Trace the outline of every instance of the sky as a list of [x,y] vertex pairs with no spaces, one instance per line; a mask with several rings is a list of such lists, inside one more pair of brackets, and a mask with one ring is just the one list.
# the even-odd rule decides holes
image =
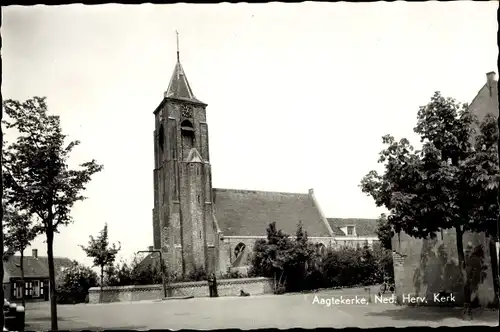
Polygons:
[[[153,243],[152,221],[154,156],[153,151],[154,110],[162,100],[176,61],[176,29],[179,33],[181,62],[196,97],[207,104],[213,187],[303,193],[312,187],[326,217],[377,218],[384,210],[376,207],[372,199],[361,192],[359,182],[372,169],[382,170],[377,163],[378,154],[383,148],[381,137],[386,134],[409,138],[414,144],[419,142],[413,131],[419,107],[429,102],[434,90],[464,102],[470,102],[485,83],[487,71],[497,71],[497,2],[410,2],[265,4],[159,5],[121,5],[11,6],[2,8],[3,99],[25,100],[34,96],[46,96],[50,113],[60,115],[64,133],[82,142],[72,154],[72,166],[95,158],[105,169],[93,177],[85,193],[88,199],[75,205],[72,211],[74,222],[55,236],[54,254],[92,264],[77,244],[87,244],[90,235],[96,235],[108,222],[110,241],[122,243],[120,258],[130,259],[136,250],[143,250]],[[41,255],[46,253],[45,237],[41,236],[32,243]]]

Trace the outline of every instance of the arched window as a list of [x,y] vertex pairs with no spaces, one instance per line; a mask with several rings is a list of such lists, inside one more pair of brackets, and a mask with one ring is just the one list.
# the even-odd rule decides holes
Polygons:
[[193,127],[192,123],[188,120],[184,120],[181,124],[181,130],[184,131],[189,131],[193,132]]
[[235,257],[238,258],[243,252],[245,250],[246,246],[245,244],[240,242],[235,248],[234,251]]
[[158,144],[159,146],[161,151],[163,151],[164,147],[165,139],[164,129],[163,124],[161,124],[159,129],[158,140]]
[[181,123],[182,145],[182,149],[183,153],[182,158],[185,159],[189,156],[189,152],[194,146],[194,129],[192,124],[189,120],[185,120]]

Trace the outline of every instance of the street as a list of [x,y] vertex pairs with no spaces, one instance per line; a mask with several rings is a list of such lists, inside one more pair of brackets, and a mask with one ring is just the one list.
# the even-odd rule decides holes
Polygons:
[[[249,329],[268,327],[273,328],[282,328],[353,327],[366,328],[375,327],[436,326],[498,325],[498,312],[491,310],[475,311],[473,321],[465,321],[460,318],[462,310],[446,308],[409,308],[390,304],[372,303],[365,305],[357,304],[321,305],[314,297],[326,298],[358,295],[365,296],[364,290],[329,290],[316,293],[301,294],[270,295],[242,297],[198,298],[179,300],[131,302],[125,303],[58,305],[59,329],[69,330],[96,329],[214,329],[232,328]],[[46,330],[50,328],[50,311],[48,302],[27,304],[26,330]]]

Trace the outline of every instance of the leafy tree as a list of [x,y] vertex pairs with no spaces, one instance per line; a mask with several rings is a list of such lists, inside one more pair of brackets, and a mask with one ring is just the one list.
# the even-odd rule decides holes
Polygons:
[[27,248],[37,235],[37,229],[33,224],[32,217],[25,213],[6,208],[4,208],[5,213],[4,215],[5,221],[3,226],[5,230],[4,244],[11,253],[20,252],[21,287],[22,297],[22,305],[25,306],[25,293],[24,289],[25,285],[24,280],[24,250]]
[[92,287],[96,287],[98,283],[97,280],[97,274],[90,268],[78,263],[77,261],[74,261],[72,266],[63,271],[58,280],[57,295],[59,303],[71,304],[87,302],[88,291]]
[[292,243],[292,245],[288,251],[288,261],[284,265],[284,269],[289,281],[288,288],[290,290],[298,290],[308,285],[303,285],[310,267],[314,262],[314,258],[316,254],[316,248],[308,239],[307,233],[303,228],[302,223],[299,223],[297,227],[295,240]]
[[113,265],[116,259],[117,254],[121,248],[120,244],[117,245],[115,244],[110,245],[108,235],[108,227],[106,223],[97,238],[90,236],[89,242],[87,247],[81,245],[79,246],[83,249],[87,256],[93,258],[93,266],[100,268],[100,282],[101,290],[100,294],[102,295],[102,289],[104,282],[104,268],[107,266]]
[[383,214],[378,218],[377,223],[376,234],[383,248],[388,249],[390,250],[392,247],[391,243],[394,233],[391,226],[388,222],[387,219],[387,215]]
[[126,262],[122,260],[119,264],[107,266],[105,275],[106,279],[104,283],[109,286],[118,286],[133,285],[132,273],[132,269]]
[[[498,188],[498,173],[489,171],[497,162],[487,147],[479,152],[474,147],[474,127],[478,122],[469,111],[467,105],[459,103],[451,98],[444,98],[437,91],[427,105],[420,108],[417,118],[417,124],[414,130],[421,138],[422,150],[415,151],[407,139],[402,139],[398,142],[390,135],[383,136],[383,143],[387,146],[380,154],[379,162],[385,164],[385,173],[381,175],[374,171],[369,172],[361,182],[362,191],[372,196],[378,206],[385,206],[390,212],[387,220],[396,232],[403,231],[412,236],[419,238],[435,237],[437,232],[444,229],[454,229],[456,233],[456,242],[461,274],[463,282],[466,308],[470,302],[470,289],[466,272],[463,242],[463,234],[467,231],[489,231],[483,218],[489,213],[498,215],[497,207],[489,204],[481,209],[481,201],[487,193]],[[492,133],[481,132],[484,137],[488,136]],[[481,135],[475,142],[481,142]],[[490,126],[482,125],[483,130]]]
[[277,287],[279,288],[283,286],[287,280],[285,272],[287,265],[291,258],[290,253],[293,244],[288,235],[276,228],[276,222],[271,222],[266,230],[267,234],[267,240],[258,240],[254,245],[254,250],[252,257],[251,274],[274,278],[277,283]]
[[75,141],[65,144],[66,135],[62,133],[59,117],[48,114],[45,98],[34,97],[23,102],[8,99],[3,102],[4,109],[9,119],[2,120],[7,129],[16,130],[18,135],[15,141],[9,144],[3,152],[3,170],[4,190],[8,204],[21,211],[25,211],[35,216],[41,233],[46,235],[49,272],[49,283],[51,307],[51,330],[57,330],[57,313],[55,287],[55,278],[53,246],[54,234],[58,232],[59,227],[67,225],[73,221],[70,215],[71,209],[75,202],[84,200],[82,193],[93,175],[102,170],[102,166],[97,164],[94,160],[81,164],[79,169],[69,169],[68,162],[70,154],[79,143]]
[[[141,259],[139,255],[135,255],[131,265],[131,272],[130,277],[133,285],[141,285],[158,284],[162,283],[162,273],[160,263],[156,260],[146,260]],[[179,278],[182,280],[182,277]]]

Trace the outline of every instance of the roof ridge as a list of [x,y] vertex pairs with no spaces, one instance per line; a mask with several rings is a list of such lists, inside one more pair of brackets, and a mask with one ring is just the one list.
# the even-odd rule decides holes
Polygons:
[[273,194],[292,195],[302,195],[309,196],[309,194],[307,193],[288,192],[270,191],[259,190],[243,189],[239,189],[221,188],[213,188],[213,190],[230,192],[249,193],[268,193]]

